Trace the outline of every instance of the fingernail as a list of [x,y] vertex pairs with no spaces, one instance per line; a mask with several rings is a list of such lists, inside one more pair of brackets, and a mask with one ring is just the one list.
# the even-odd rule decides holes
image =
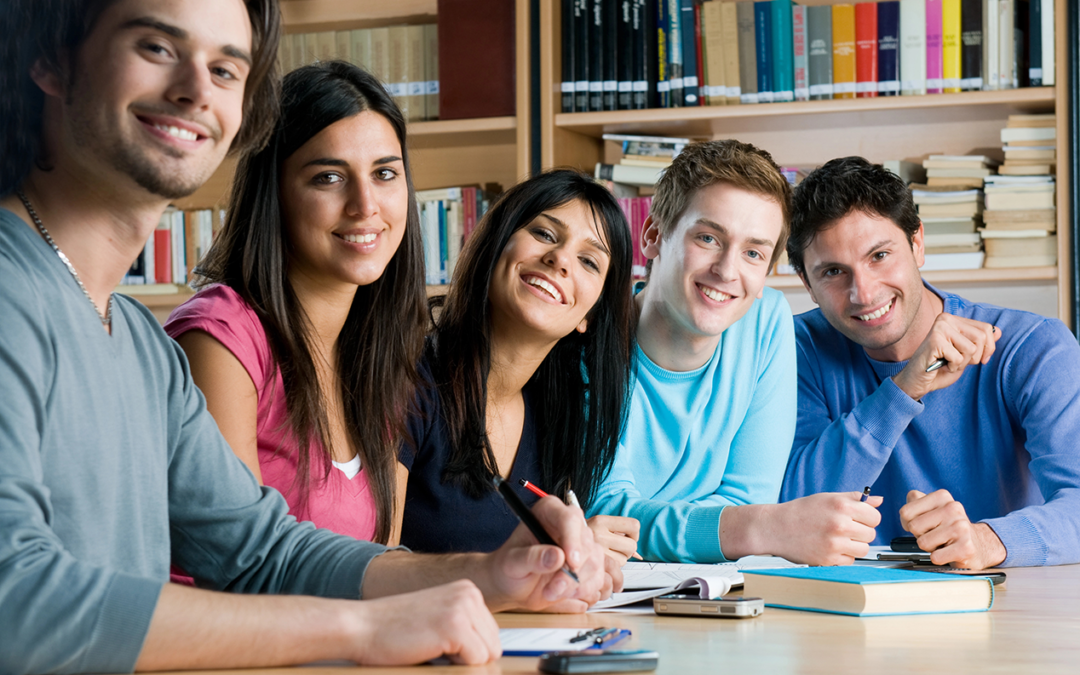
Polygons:
[[545,568],[550,569],[556,567],[558,564],[558,557],[557,553],[554,549],[548,548],[544,553],[542,557],[542,563]]
[[576,568],[581,562],[581,554],[578,550],[573,550],[569,555],[569,560],[571,565]]

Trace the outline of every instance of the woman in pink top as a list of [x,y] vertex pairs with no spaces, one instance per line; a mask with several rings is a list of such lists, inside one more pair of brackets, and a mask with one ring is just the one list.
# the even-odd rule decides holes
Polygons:
[[326,62],[293,71],[283,79],[282,115],[266,146],[240,158],[225,225],[198,270],[201,291],[174,311],[165,327],[188,354],[193,377],[227,441],[260,481],[281,491],[298,518],[352,537],[396,543],[406,473],[397,460],[407,411],[418,381],[417,370],[427,318],[421,234],[407,157],[405,119],[391,97],[373,76],[344,62]]

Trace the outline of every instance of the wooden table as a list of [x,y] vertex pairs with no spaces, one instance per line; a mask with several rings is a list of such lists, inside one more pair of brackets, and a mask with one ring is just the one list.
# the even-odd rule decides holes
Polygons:
[[[877,675],[888,673],[980,674],[1080,673],[1080,564],[1060,567],[1009,569],[1005,591],[998,585],[993,610],[984,613],[862,618],[768,608],[756,619],[729,620],[609,614],[559,615],[500,614],[497,618],[501,627],[582,627],[615,626],[632,629],[634,638],[619,647],[653,649],[660,653],[658,673],[685,675],[721,673],[726,675],[761,674],[829,674]],[[484,667],[437,667],[365,669],[364,673],[488,675],[538,672],[535,658],[506,658]],[[357,672],[351,668],[327,668],[318,670],[319,675],[337,675]],[[259,672],[298,675],[293,668]],[[312,675],[312,669],[298,671]]]

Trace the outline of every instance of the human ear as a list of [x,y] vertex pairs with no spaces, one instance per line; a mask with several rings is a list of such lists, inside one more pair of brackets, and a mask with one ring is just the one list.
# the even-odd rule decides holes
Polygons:
[[925,260],[924,253],[925,253],[924,242],[924,229],[921,220],[919,228],[912,237],[912,248],[917,267],[921,268],[924,264]]
[[644,254],[647,259],[654,259],[658,257],[660,252],[660,248],[661,236],[659,224],[650,215],[643,223],[640,245]]
[[581,321],[575,329],[578,332],[582,334],[586,332],[588,319],[586,318],[581,320]]
[[45,63],[42,59],[38,59],[34,63],[30,70],[30,74],[31,78],[46,95],[61,99],[63,92],[62,79],[59,74]]

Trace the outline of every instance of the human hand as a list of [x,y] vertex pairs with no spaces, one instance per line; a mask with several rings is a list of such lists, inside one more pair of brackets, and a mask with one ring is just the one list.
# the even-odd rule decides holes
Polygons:
[[862,503],[862,492],[820,493],[776,505],[767,533],[772,541],[764,547],[766,551],[795,562],[824,566],[847,565],[869,553],[869,543],[875,539],[875,527],[880,523],[881,517],[877,509],[883,501],[882,496],[872,496]]
[[497,624],[487,607],[479,590],[471,581],[462,580],[420,591],[349,604],[354,622],[350,644],[355,646],[355,652],[350,658],[362,665],[413,665],[446,655],[453,663],[474,665],[488,663],[500,657],[501,649]]
[[593,534],[594,540],[604,548],[607,554],[617,562],[619,567],[626,563],[628,559],[636,554],[637,542],[639,538],[640,524],[638,519],[627,517],[598,515],[588,519],[587,523]]
[[915,536],[919,547],[923,550],[931,553],[931,562],[936,565],[951,565],[955,567],[974,569],[985,569],[1001,564],[1007,555],[1004,545],[990,526],[983,523],[972,524],[962,504],[954,499],[947,490],[938,490],[928,495],[912,489],[907,496],[907,503],[900,509],[899,514],[903,528]]
[[[919,400],[930,392],[950,386],[958,380],[967,366],[987,363],[996,349],[996,342],[1001,336],[1000,329],[990,324],[941,312],[936,318],[929,333],[900,373],[892,378],[894,383],[914,400]],[[925,370],[940,357],[946,359],[946,365],[929,373]]]
[[[505,544],[485,558],[491,589],[485,593],[490,607],[497,609],[515,608],[536,611],[553,608],[566,612],[582,612],[600,599],[606,583],[611,582],[605,574],[604,549],[596,543],[580,508],[564,505],[559,499],[549,496],[538,500],[532,511],[559,546],[540,545],[524,525],[519,525]],[[578,577],[577,583],[560,570],[564,562]]]

